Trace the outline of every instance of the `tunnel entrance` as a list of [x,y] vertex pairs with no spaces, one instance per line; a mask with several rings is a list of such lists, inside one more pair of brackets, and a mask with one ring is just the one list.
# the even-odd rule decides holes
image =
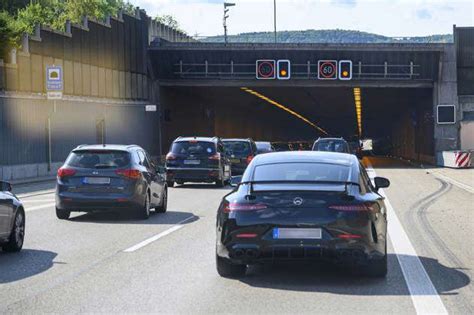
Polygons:
[[[239,137],[265,141],[313,141],[321,136],[341,136],[347,139],[366,138],[374,139],[375,153],[394,155],[411,159],[432,161],[434,156],[434,147],[433,88],[380,88],[374,87],[360,88],[361,108],[360,114],[361,129],[359,131],[354,89],[350,87],[202,87],[191,86],[180,87],[167,86],[159,88],[164,119],[163,142],[163,152],[167,151],[170,144],[176,137],[198,135],[202,136]],[[301,118],[309,120],[314,126]]]

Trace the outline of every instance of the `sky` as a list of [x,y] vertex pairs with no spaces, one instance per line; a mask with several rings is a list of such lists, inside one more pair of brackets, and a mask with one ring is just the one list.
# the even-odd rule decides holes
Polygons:
[[[346,29],[364,31],[392,37],[422,36],[436,34],[452,34],[453,24],[460,26],[474,26],[474,0],[276,0],[277,8],[277,30],[337,29]],[[191,35],[207,36],[223,34],[223,0],[129,0],[135,5],[146,10],[149,16],[160,14],[171,14],[178,20],[182,29]],[[227,0],[227,2],[233,2],[237,5],[230,8],[228,23],[229,34],[237,34],[247,32],[273,31],[273,0]]]

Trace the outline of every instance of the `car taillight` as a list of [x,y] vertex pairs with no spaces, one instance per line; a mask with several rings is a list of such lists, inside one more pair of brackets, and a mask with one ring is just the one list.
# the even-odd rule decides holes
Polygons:
[[176,159],[176,155],[172,154],[174,153],[169,153],[166,155],[166,159],[167,161],[171,160],[175,160]]
[[122,170],[116,170],[115,172],[117,175],[132,179],[139,179],[141,176],[141,174],[139,170],[131,169],[126,169]]
[[341,239],[359,239],[363,237],[361,235],[353,234],[340,234],[336,236]]
[[253,160],[254,156],[253,155],[249,155],[246,160],[247,164],[251,164],[249,163]]
[[229,213],[235,211],[253,211],[267,209],[267,205],[259,203],[254,204],[246,203],[228,203],[230,204],[225,205],[224,210],[223,208],[224,213]]
[[221,156],[220,153],[217,153],[211,156],[209,156],[209,160],[220,160]]
[[58,178],[61,178],[73,176],[76,174],[76,170],[72,169],[64,168],[60,168],[57,173]]
[[257,237],[257,234],[255,233],[239,233],[241,234],[237,234],[236,237],[239,238],[253,238]]
[[338,205],[332,205],[328,207],[331,209],[340,211],[353,212],[377,212],[378,208],[378,206],[375,202],[374,204],[370,203],[361,203],[363,204],[358,204]]

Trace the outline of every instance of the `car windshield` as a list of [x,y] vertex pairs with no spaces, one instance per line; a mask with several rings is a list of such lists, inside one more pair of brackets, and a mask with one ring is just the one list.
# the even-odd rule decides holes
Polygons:
[[345,142],[336,140],[328,140],[326,141],[320,141],[317,143],[317,147],[314,149],[317,151],[341,152],[347,152],[347,147]]
[[318,163],[280,163],[278,164],[269,164],[257,166],[256,165],[253,177],[254,181],[325,181],[343,182],[350,181],[350,167],[342,165]]
[[171,149],[171,153],[181,155],[212,155],[216,153],[215,146],[214,142],[202,141],[182,141],[178,142],[174,142]]
[[236,157],[246,157],[250,155],[251,154],[250,143],[245,141],[225,141],[224,144],[225,151],[230,155]]
[[123,151],[109,151],[103,150],[97,151],[86,150],[82,151],[75,151],[71,153],[66,162],[67,166],[82,168],[119,168],[128,166],[130,163],[130,153]]

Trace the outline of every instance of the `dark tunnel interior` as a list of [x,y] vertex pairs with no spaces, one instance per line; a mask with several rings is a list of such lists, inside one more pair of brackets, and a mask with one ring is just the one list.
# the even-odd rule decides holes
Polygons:
[[[278,141],[313,141],[321,136],[339,136],[349,139],[359,138],[354,92],[352,87],[249,87],[253,94],[239,87],[161,87],[161,102],[164,114],[163,150],[167,150],[170,143],[178,136],[209,136],[253,138],[255,140]],[[361,88],[361,138],[384,139],[391,144],[391,154],[398,155],[409,152],[432,156],[434,148],[433,139],[433,103],[432,88],[374,88]],[[325,131],[327,135],[322,132],[274,103],[284,107],[304,117]]]

